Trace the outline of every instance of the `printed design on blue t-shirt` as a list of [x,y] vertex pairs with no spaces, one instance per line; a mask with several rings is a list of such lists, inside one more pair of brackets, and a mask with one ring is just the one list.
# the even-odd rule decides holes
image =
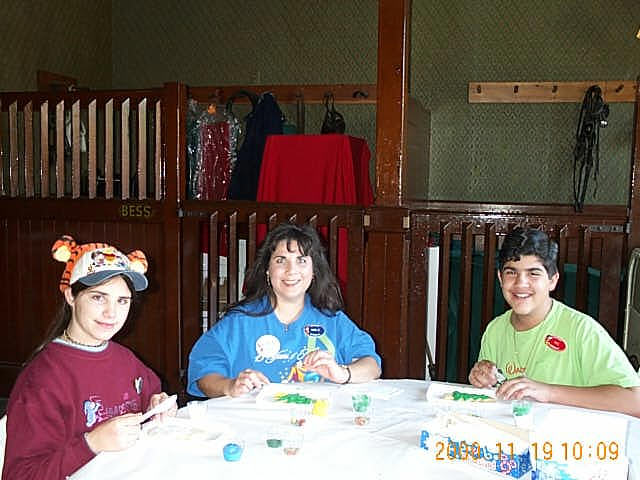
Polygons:
[[285,359],[289,357],[280,352],[281,345],[280,341],[276,336],[269,334],[265,334],[258,338],[255,345],[256,353],[255,361],[259,363],[263,361],[267,362],[279,359]]
[[[286,379],[286,383],[293,383],[300,382],[317,383],[321,381],[322,377],[318,373],[308,370],[303,366],[301,362],[297,362],[296,364],[292,366]],[[285,381],[283,379],[283,384]]]
[[[255,359],[256,363],[264,362],[265,364],[269,364],[279,361],[286,363],[278,373],[281,382],[285,383],[302,382],[319,382],[323,379],[317,372],[311,371],[304,367],[302,362],[306,355],[320,348],[319,343],[330,353],[335,356],[335,347],[333,343],[327,335],[324,326],[311,324],[303,326],[303,331],[307,339],[306,344],[301,348],[297,350],[292,350],[283,348],[278,338],[271,334],[263,335],[256,341],[256,355]],[[293,360],[293,364],[289,363]]]

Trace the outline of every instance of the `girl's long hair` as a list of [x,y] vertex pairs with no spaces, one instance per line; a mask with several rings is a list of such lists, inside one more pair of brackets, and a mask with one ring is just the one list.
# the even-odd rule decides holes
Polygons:
[[[25,363],[25,365],[33,359],[39,352],[43,350],[46,345],[56,338],[62,335],[65,330],[68,326],[72,317],[72,310],[70,306],[63,295],[63,301],[52,323],[51,323],[43,340],[31,354]],[[136,292],[132,282],[126,275],[120,275],[125,281],[130,291],[132,302],[125,325],[128,323],[134,309],[133,304],[136,297]],[[83,291],[90,287],[78,281],[70,286],[73,297],[76,298]]]
[[[302,255],[311,257],[313,268],[313,279],[307,292],[313,305],[325,314],[334,314],[345,307],[337,280],[329,266],[321,240],[315,228],[307,224],[301,225],[286,222],[279,225],[269,232],[263,244],[256,255],[256,260],[245,276],[245,298],[238,302],[229,306],[228,310],[239,310],[251,316],[261,316],[272,312],[277,303],[277,299],[270,284],[267,280],[267,273],[272,255],[281,241],[285,241],[289,252],[293,251],[291,243],[295,241]],[[257,312],[251,312],[244,308],[247,304],[266,298],[272,300],[265,303],[264,310]]]

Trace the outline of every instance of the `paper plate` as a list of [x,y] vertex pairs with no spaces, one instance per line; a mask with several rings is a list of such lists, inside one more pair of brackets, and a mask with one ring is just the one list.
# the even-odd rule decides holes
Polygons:
[[256,397],[256,402],[263,405],[268,405],[288,407],[295,403],[278,400],[277,396],[282,395],[297,395],[303,398],[311,399],[311,401],[325,399],[329,400],[339,387],[338,385],[323,383],[272,383],[264,386]]
[[[497,403],[495,390],[491,389],[485,389],[477,388],[467,385],[450,384],[435,382],[431,382],[426,393],[426,398],[429,403],[446,406],[454,406],[456,405],[467,406],[471,405],[486,406]],[[476,394],[485,395],[491,398],[491,400],[483,401],[458,400],[446,399],[447,396],[452,394],[456,391],[467,394]]]
[[190,419],[172,417],[166,419],[162,422],[158,421],[149,422],[143,426],[143,434],[149,438],[154,440],[175,442],[175,444],[185,443],[190,445],[197,444],[210,445],[219,440],[230,431],[229,427],[225,424],[213,421],[202,420],[197,423]]

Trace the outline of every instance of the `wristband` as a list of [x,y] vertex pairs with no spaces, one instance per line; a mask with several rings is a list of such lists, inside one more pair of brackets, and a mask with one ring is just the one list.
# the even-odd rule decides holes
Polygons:
[[348,376],[346,380],[347,381],[342,382],[342,384],[346,384],[350,383],[351,379],[351,371],[349,366],[347,365],[341,365],[341,367],[347,370]]

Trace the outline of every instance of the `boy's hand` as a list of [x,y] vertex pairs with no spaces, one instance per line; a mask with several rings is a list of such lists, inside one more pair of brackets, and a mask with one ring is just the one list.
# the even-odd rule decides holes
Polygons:
[[552,386],[548,384],[532,380],[526,377],[517,377],[503,383],[496,392],[497,398],[505,400],[519,400],[525,398],[531,399],[540,402],[549,402],[551,398],[551,390]]
[[497,375],[498,372],[495,364],[487,360],[480,360],[474,365],[469,375],[469,382],[474,386],[480,388],[489,388],[496,384],[498,380]]

